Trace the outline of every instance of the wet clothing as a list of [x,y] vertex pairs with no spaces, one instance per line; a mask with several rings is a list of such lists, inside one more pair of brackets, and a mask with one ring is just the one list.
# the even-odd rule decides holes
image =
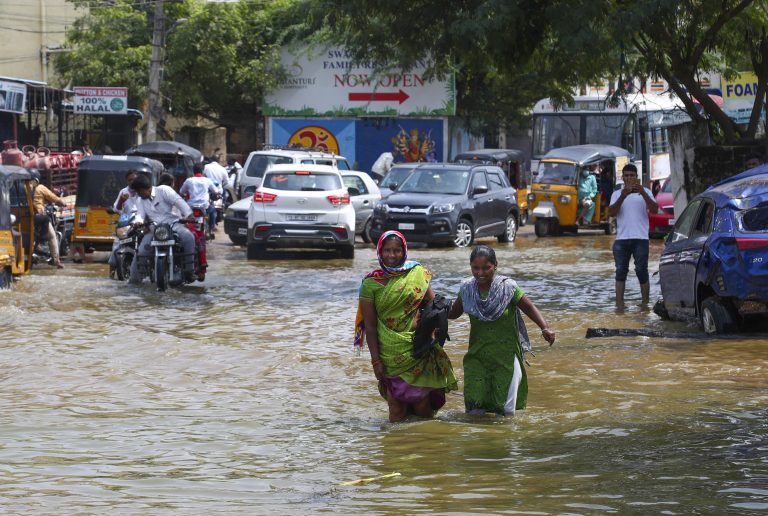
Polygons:
[[385,286],[383,277],[368,277],[363,280],[359,293],[360,300],[368,300],[373,302],[378,316],[377,333],[379,345],[379,357],[385,368],[386,376],[380,389],[383,397],[391,396],[404,403],[413,404],[430,394],[433,410],[440,408],[445,403],[444,392],[457,389],[457,383],[450,360],[441,346],[437,344],[421,358],[417,359],[412,356],[412,343],[414,332],[414,322],[419,306],[428,290],[432,273],[420,265],[416,265],[403,273],[389,276]]
[[[470,323],[469,347],[463,361],[464,371],[464,390],[465,410],[470,413],[493,412],[502,415],[511,414],[526,407],[527,401],[528,387],[519,332],[518,304],[524,295],[523,291],[512,279],[494,277],[494,285],[499,278],[506,283],[505,287],[500,284],[498,288],[511,287],[511,294],[496,319],[490,320],[482,314],[471,309],[465,312],[469,315]],[[473,278],[463,283],[458,296],[463,301],[473,289],[482,302],[496,295],[493,284],[489,293],[480,292]]]

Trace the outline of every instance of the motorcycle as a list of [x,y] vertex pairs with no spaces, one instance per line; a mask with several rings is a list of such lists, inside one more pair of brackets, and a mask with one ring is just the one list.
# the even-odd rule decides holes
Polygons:
[[115,236],[118,241],[118,247],[116,251],[116,258],[115,275],[118,280],[127,282],[130,278],[131,267],[138,253],[140,243],[143,237],[149,230],[144,224],[134,224],[135,214],[126,215],[122,215],[116,223]]
[[66,257],[69,253],[71,235],[74,225],[72,220],[63,219],[59,217],[59,213],[57,207],[51,203],[46,203],[45,208],[45,214],[40,214],[35,216],[35,227],[34,236],[35,246],[32,259],[34,264],[42,263],[53,264],[53,257],[49,249],[48,236],[48,223],[50,222],[54,229],[59,245],[59,254],[60,258]]
[[194,223],[189,223],[188,227],[192,226],[198,231],[205,235],[205,240],[211,240],[214,238],[213,233],[213,227],[211,226],[206,207],[202,205],[191,205],[192,215],[194,219]]
[[154,252],[147,265],[149,269],[148,272],[152,282],[156,285],[158,291],[165,291],[170,286],[178,286],[198,280],[203,281],[205,272],[201,270],[198,252],[194,252],[194,273],[189,276],[185,275],[183,266],[184,256],[184,251],[181,240],[170,224],[158,224],[154,226],[152,238],[150,244]]

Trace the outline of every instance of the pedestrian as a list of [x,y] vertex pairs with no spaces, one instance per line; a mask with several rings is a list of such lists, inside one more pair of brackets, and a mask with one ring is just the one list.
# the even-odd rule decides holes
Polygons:
[[578,207],[577,216],[577,225],[581,225],[591,222],[595,211],[595,204],[594,199],[598,192],[597,182],[593,173],[596,173],[596,165],[590,165],[589,168],[582,169],[579,179],[577,191],[577,203]]
[[763,157],[758,154],[750,154],[747,158],[745,162],[746,171],[747,170],[760,166],[763,162]]
[[640,184],[636,166],[630,163],[623,167],[622,172],[624,187],[612,193],[609,209],[609,215],[617,219],[617,235],[613,247],[613,253],[615,264],[615,282],[616,304],[620,306],[624,304],[624,296],[626,279],[628,274],[630,258],[634,259],[635,272],[640,284],[642,303],[647,304],[649,300],[649,280],[648,267],[649,245],[649,225],[648,212],[656,212],[658,208],[651,191]]
[[396,231],[387,231],[380,237],[377,247],[377,254],[380,268],[373,271],[364,278],[360,287],[358,311],[355,323],[355,346],[359,351],[367,340],[374,374],[378,381],[379,392],[389,405],[389,422],[403,421],[411,414],[424,418],[432,418],[438,409],[445,405],[445,393],[458,387],[451,362],[441,346],[437,344],[421,358],[414,358],[412,341],[417,321],[418,308],[424,302],[434,298],[430,284],[432,273],[416,261],[407,261],[407,244],[403,235]]
[[40,174],[36,169],[30,172],[33,180],[32,185],[33,208],[35,215],[35,225],[40,227],[48,242],[49,253],[51,258],[52,264],[59,269],[63,268],[59,254],[59,244],[58,237],[49,217],[46,212],[46,203],[51,203],[62,207],[65,206],[65,202],[44,185],[40,184]]
[[464,399],[466,412],[475,416],[491,412],[501,415],[514,415],[515,411],[525,409],[527,402],[528,387],[523,355],[524,345],[529,346],[525,325],[519,311],[524,313],[539,326],[543,338],[551,345],[555,342],[555,334],[537,308],[515,281],[508,277],[497,274],[498,263],[494,249],[480,244],[469,254],[472,277],[463,282],[448,317],[454,320],[466,312],[470,320],[469,348],[463,360],[464,374]]

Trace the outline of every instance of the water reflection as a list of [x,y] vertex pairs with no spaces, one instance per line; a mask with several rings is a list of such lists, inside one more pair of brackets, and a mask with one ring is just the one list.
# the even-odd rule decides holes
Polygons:
[[[516,278],[558,331],[558,343],[550,349],[541,340],[529,371],[529,408],[513,418],[464,416],[461,393],[451,394],[438,420],[389,424],[385,404],[377,394],[368,360],[351,354],[352,324],[360,278],[377,263],[371,246],[360,246],[353,261],[327,256],[278,256],[266,261],[246,262],[243,251],[218,241],[212,246],[212,268],[204,284],[158,294],[148,285],[136,288],[107,280],[105,264],[72,265],[57,273],[43,269],[0,296],[3,362],[0,371],[0,463],[0,492],[6,512],[251,512],[312,513],[316,512],[557,513],[727,513],[764,509],[768,501],[764,480],[767,473],[765,343],[760,341],[682,340],[639,337],[584,339],[587,327],[658,328],[673,331],[695,331],[695,327],[662,321],[640,304],[636,279],[629,275],[626,312],[615,313],[611,239],[596,234],[553,239],[520,238],[512,245],[496,245],[501,271]],[[409,254],[435,271],[435,289],[452,295],[469,272],[468,250],[413,248]],[[467,343],[468,325],[465,318],[453,326],[447,350],[462,378],[461,359]],[[347,487],[343,482],[392,474],[402,475]],[[651,270],[655,269],[661,245],[653,242]],[[652,278],[652,300],[659,294]]]

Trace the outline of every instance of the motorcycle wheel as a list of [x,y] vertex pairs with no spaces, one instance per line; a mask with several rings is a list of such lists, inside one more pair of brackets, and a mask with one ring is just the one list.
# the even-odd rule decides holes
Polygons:
[[130,278],[130,272],[132,264],[134,257],[134,249],[126,249],[124,253],[117,255],[117,264],[115,272],[118,280],[123,281],[128,281]]
[[165,258],[162,258],[156,261],[155,277],[156,281],[157,290],[161,292],[165,291],[167,289],[169,281],[169,271],[167,266],[167,262]]

